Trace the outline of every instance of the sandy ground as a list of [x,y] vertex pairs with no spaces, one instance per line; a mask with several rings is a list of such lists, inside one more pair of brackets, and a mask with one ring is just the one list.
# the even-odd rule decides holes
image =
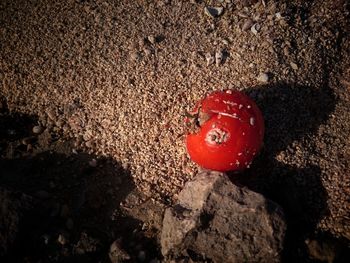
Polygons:
[[[170,203],[186,181],[192,178],[198,168],[188,158],[184,143],[185,128],[183,115],[194,106],[196,101],[212,90],[232,88],[242,90],[255,99],[263,112],[266,124],[266,132],[264,148],[252,167],[241,176],[240,183],[245,184],[282,204],[297,226],[309,224],[318,229],[350,241],[350,189],[349,158],[350,116],[349,7],[346,1],[228,1],[72,1],[39,1],[3,0],[0,4],[0,94],[2,103],[12,112],[19,112],[38,116],[41,125],[65,138],[74,138],[76,151],[88,150],[97,155],[114,159],[130,172],[137,187],[148,196]],[[224,13],[215,19],[204,14],[204,6],[224,6]],[[223,51],[224,58],[219,65],[207,63],[207,57],[219,51]],[[262,84],[260,73],[268,74],[268,81]]]

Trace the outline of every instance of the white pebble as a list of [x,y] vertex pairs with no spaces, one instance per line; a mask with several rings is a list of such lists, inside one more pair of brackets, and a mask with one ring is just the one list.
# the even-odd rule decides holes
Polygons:
[[155,44],[156,43],[156,39],[155,36],[151,35],[147,37],[148,41],[152,44]]
[[213,55],[209,53],[206,53],[205,57],[207,62],[207,66],[208,66],[214,63],[215,59]]
[[259,34],[258,33],[259,26],[256,24],[254,24],[251,28],[251,32],[255,35]]
[[34,126],[32,129],[33,133],[38,134],[42,133],[43,129],[41,126]]
[[260,73],[258,77],[257,78],[258,81],[260,82],[267,83],[269,81],[269,77],[267,73]]
[[290,66],[291,66],[293,70],[297,70],[298,69],[298,65],[296,63],[292,62],[290,62]]
[[215,56],[215,60],[216,66],[219,66],[221,64],[223,57],[223,52],[220,50],[216,52]]

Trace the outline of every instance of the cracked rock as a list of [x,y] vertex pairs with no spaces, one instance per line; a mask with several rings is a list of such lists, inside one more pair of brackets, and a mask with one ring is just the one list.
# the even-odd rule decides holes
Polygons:
[[225,174],[211,171],[202,171],[192,181],[188,182],[180,193],[177,203],[171,208],[166,209],[163,221],[161,240],[162,254],[168,259],[174,260],[188,256],[187,251],[199,255],[205,260],[211,260],[215,262],[241,262],[245,259],[250,262],[279,262],[286,228],[283,212],[280,206],[261,195],[246,188],[241,188],[233,184]]

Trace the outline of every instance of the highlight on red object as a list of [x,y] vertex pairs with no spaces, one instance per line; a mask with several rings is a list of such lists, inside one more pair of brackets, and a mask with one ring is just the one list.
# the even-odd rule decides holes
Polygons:
[[188,153],[191,159],[203,168],[219,171],[238,171],[249,167],[252,161],[259,151],[262,145],[264,134],[264,122],[262,114],[260,110],[254,101],[246,95],[236,90],[228,90],[224,91],[216,91],[210,94],[205,98],[197,103],[195,108],[191,115],[193,119],[196,118],[197,128],[194,132],[189,133],[186,138],[186,145]]

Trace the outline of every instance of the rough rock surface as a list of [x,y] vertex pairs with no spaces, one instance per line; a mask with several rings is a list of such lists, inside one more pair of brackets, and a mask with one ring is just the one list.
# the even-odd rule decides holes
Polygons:
[[203,259],[219,262],[241,262],[247,260],[251,262],[279,262],[286,226],[281,208],[275,203],[265,198],[260,194],[251,191],[245,188],[241,188],[234,185],[224,173],[203,171],[198,174],[193,181],[188,182],[180,193],[177,204],[166,210],[164,218],[161,239],[162,252],[165,257],[176,259],[189,254],[194,254]]

